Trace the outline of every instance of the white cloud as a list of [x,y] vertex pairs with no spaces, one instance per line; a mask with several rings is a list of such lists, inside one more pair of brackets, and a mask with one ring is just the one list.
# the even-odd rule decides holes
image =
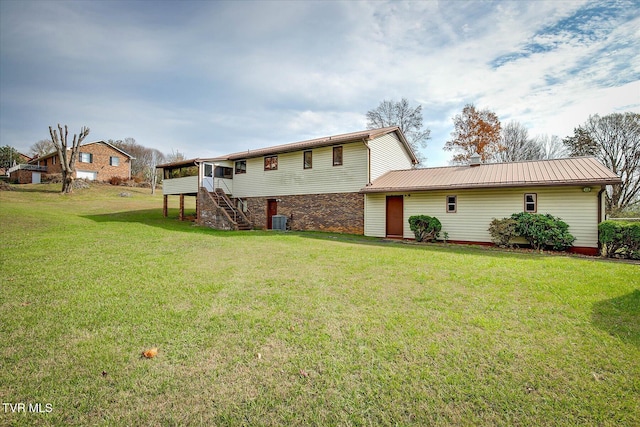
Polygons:
[[[0,2],[0,140],[23,149],[46,136],[47,126],[62,120],[72,126],[90,125],[93,137],[106,139],[132,137],[142,144],[169,151],[175,148],[195,158],[360,129],[366,125],[365,113],[384,99],[406,99],[421,104],[433,136],[426,153],[429,166],[445,164],[452,153],[440,151],[452,128],[451,118],[470,102],[497,112],[503,122],[515,119],[531,127],[530,132],[566,135],[593,113],[605,114],[623,109],[638,111],[639,54],[635,42],[640,36],[640,13],[621,6],[607,6],[607,14],[597,15],[598,3],[581,1],[491,2],[157,2]],[[573,16],[588,16],[575,26]]]

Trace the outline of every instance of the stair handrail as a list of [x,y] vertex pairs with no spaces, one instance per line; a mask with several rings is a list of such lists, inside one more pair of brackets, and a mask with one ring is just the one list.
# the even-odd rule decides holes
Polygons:
[[238,226],[237,221],[231,218],[229,214],[226,209],[222,208],[216,199],[212,194],[216,194],[210,192],[203,187],[201,187],[201,191],[207,194],[216,207],[223,211],[228,220],[233,224],[237,230]]

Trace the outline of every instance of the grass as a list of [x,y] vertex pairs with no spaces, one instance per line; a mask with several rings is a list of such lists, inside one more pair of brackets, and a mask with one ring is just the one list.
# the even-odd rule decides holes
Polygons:
[[[565,425],[640,425],[640,265],[594,259],[510,252],[475,247],[389,243],[363,237],[317,233],[220,232],[177,221],[177,199],[172,202],[170,219],[161,217],[162,196],[150,196],[147,190],[126,189],[133,197],[118,197],[123,188],[96,186],[65,197],[46,185],[27,185],[19,191],[0,192],[0,278],[0,398],[3,403],[51,404],[49,413],[13,412],[5,404],[0,413],[0,425]],[[160,354],[154,359],[140,358],[141,351],[157,346]]]

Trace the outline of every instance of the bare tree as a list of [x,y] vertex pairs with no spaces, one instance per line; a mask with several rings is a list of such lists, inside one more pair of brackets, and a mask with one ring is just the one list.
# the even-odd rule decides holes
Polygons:
[[546,160],[563,158],[569,156],[569,154],[561,139],[556,135],[549,136],[548,134],[542,134],[537,136],[533,140],[533,142],[540,147],[541,153],[540,159],[546,159]]
[[567,137],[563,141],[572,156],[593,155],[621,178],[622,184],[608,189],[608,196],[607,205],[609,212],[627,209],[640,202],[640,114],[629,112],[624,113],[616,113],[601,117],[597,115],[590,116],[587,122],[574,130],[574,136]]
[[403,98],[398,102],[387,100],[383,100],[376,109],[370,110],[366,113],[368,129],[373,129],[392,126],[398,126],[405,136],[414,153],[420,161],[426,160],[419,150],[421,148],[426,148],[427,142],[430,138],[430,129],[423,129],[422,105],[419,105],[414,108],[410,107],[407,99]]
[[79,135],[74,134],[71,148],[69,148],[67,143],[68,139],[68,129],[65,124],[64,133],[62,127],[58,123],[58,131],[49,126],[51,140],[57,150],[60,161],[60,165],[62,170],[62,188],[61,192],[68,194],[73,192],[73,185],[75,178],[75,164],[81,143],[88,135],[91,130],[87,127],[82,127]]
[[528,131],[522,124],[516,121],[511,121],[504,126],[501,130],[500,143],[500,149],[495,155],[495,160],[502,162],[512,162],[530,160],[537,160],[543,158],[543,150],[541,145],[536,140],[529,138]]
[[454,126],[454,130],[451,134],[452,139],[445,143],[444,149],[450,151],[454,150],[460,153],[453,156],[452,162],[460,164],[467,162],[473,154],[478,153],[484,162],[493,160],[497,154],[501,151],[500,139],[501,133],[501,124],[496,114],[488,109],[479,110],[472,104],[467,104],[463,109],[462,113],[457,115],[453,118]]
[[56,151],[56,148],[52,141],[48,139],[43,139],[33,144],[30,148],[30,154],[34,157],[38,157],[46,155]]

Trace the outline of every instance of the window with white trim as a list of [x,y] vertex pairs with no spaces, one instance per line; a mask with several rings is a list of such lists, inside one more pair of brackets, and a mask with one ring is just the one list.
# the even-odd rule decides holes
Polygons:
[[110,156],[110,165],[113,166],[119,166],[119,157],[115,156]]

